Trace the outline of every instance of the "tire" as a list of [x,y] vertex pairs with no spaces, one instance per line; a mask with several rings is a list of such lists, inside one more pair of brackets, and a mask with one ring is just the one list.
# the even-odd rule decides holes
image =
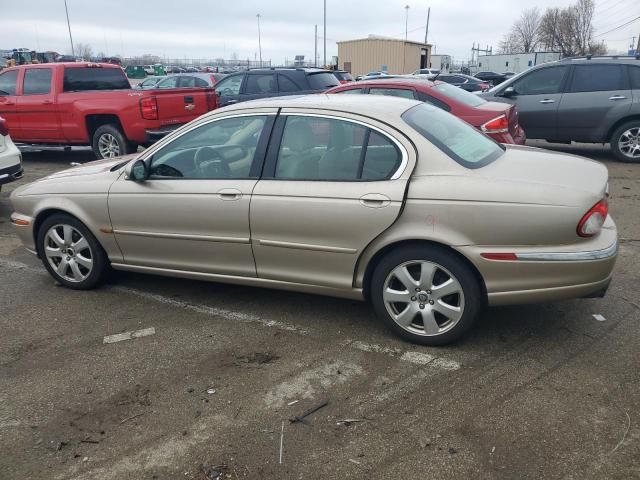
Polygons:
[[[471,268],[454,253],[442,247],[416,245],[394,250],[384,256],[375,269],[371,282],[370,298],[377,314],[389,329],[405,340],[424,345],[436,346],[451,343],[463,336],[472,326],[485,303],[481,287]],[[431,275],[421,282],[419,280],[422,271]],[[437,294],[440,288],[448,289]],[[405,275],[405,271],[409,274],[410,278]],[[405,284],[411,285],[408,289]]]
[[[633,120],[623,124],[614,131],[610,140],[611,150],[619,161],[630,163],[640,163],[640,120]],[[629,151],[625,152],[621,144],[625,139],[632,145],[636,145],[635,153],[629,154]]]
[[102,283],[109,269],[109,262],[105,251],[97,240],[84,224],[72,216],[64,214],[56,214],[46,219],[39,228],[37,238],[37,247],[44,266],[56,281],[69,288],[79,290],[88,290],[94,288]]
[[106,124],[97,128],[92,137],[92,148],[94,153],[98,159],[108,158],[112,158],[128,154],[133,153],[137,150],[137,145],[127,140],[124,134],[118,126],[111,124]]

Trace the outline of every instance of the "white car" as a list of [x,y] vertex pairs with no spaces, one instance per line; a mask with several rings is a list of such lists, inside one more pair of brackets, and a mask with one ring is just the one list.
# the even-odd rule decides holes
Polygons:
[[438,69],[428,68],[422,68],[424,69],[420,69],[413,72],[412,75],[427,75],[434,76],[442,72]]
[[2,185],[22,178],[23,172],[21,157],[21,153],[10,138],[7,124],[5,119],[0,116],[0,190]]

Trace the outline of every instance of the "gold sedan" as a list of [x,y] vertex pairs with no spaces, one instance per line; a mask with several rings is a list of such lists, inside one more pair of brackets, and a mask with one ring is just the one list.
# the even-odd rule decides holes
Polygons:
[[605,295],[617,255],[617,231],[607,207],[607,170],[601,164],[574,156],[525,147],[500,145],[446,112],[420,102],[398,98],[349,95],[316,95],[254,101],[213,111],[188,124],[136,156],[89,163],[56,174],[15,190],[11,197],[15,212],[11,219],[26,248],[39,256],[55,280],[72,289],[90,289],[100,284],[109,268],[170,276],[265,287],[368,300],[385,323],[404,339],[436,346],[455,340],[470,328],[483,306],[536,302]]

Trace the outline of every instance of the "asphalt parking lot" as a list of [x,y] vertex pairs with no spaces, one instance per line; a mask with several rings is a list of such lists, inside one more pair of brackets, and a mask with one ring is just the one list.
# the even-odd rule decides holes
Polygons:
[[[472,332],[458,344],[438,349],[404,343],[387,332],[365,303],[271,290],[119,273],[103,289],[78,293],[55,285],[38,260],[25,252],[11,232],[9,194],[15,185],[5,186],[0,194],[0,441],[0,479],[186,479],[239,478],[548,479],[640,479],[640,166],[614,162],[605,147],[533,143],[603,161],[610,171],[611,212],[619,227],[620,251],[614,279],[606,298],[488,309]],[[25,183],[93,157],[88,149],[24,152]],[[103,343],[104,336],[153,328],[153,334],[115,343]],[[301,422],[291,423],[289,419],[328,400],[327,404]]]

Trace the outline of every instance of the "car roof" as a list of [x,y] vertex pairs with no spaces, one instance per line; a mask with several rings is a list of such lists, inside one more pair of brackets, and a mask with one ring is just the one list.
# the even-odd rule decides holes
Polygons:
[[339,87],[337,86],[334,88],[342,90],[353,89],[368,85],[379,86],[389,85],[396,86],[408,86],[413,87],[418,86],[429,87],[442,82],[436,82],[423,78],[393,76],[389,76],[390,78],[375,79],[367,80],[362,80],[355,83]]
[[237,110],[268,108],[289,108],[312,109],[351,113],[379,118],[384,118],[389,115],[397,117],[412,107],[424,103],[420,101],[388,96],[312,94],[295,96],[273,97],[243,102],[215,110],[206,115],[212,116],[223,111],[231,112]]

